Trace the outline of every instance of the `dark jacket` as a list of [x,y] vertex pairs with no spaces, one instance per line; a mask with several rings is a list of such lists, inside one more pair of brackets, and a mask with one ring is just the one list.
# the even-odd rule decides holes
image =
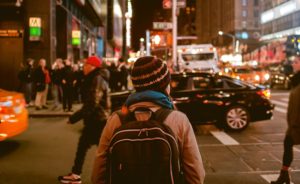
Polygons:
[[288,128],[287,133],[289,135],[292,137],[294,144],[300,144],[300,72],[299,72],[295,74],[291,79],[292,88],[290,92],[289,99],[287,115]]
[[35,69],[34,73],[34,77],[33,78],[34,82],[38,84],[39,83],[43,83],[44,85],[46,81],[44,71],[43,73],[42,67],[39,66],[39,67]]
[[61,85],[62,81],[62,75],[63,69],[55,69],[51,71],[51,78],[53,83],[57,85]]
[[34,71],[33,67],[29,65],[28,65],[22,69],[18,74],[18,77],[21,82],[27,83],[31,83],[33,81],[33,77]]
[[94,127],[97,122],[106,120],[107,116],[106,109],[109,108],[107,104],[110,104],[108,94],[109,90],[107,82],[105,81],[101,75],[100,70],[101,69],[96,69],[90,73],[86,76],[84,78],[82,85],[82,96],[83,104],[82,108],[73,114],[69,119],[71,123],[75,123],[83,118],[85,126]]
[[67,83],[62,85],[72,86],[74,81],[75,81],[75,76],[71,66],[66,66],[63,68],[62,75],[62,80],[65,80],[66,82]]

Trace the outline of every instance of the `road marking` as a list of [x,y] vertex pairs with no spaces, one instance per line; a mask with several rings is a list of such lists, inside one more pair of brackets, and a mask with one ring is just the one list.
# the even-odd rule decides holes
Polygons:
[[295,147],[292,149],[297,152],[300,152],[300,149],[299,149]]
[[288,102],[289,98],[281,98],[280,100],[287,102]]
[[275,111],[282,112],[283,113],[287,113],[287,110],[279,107],[275,107]]
[[289,92],[285,93],[271,93],[271,96],[288,96],[289,94]]
[[220,131],[210,131],[212,135],[216,138],[222,143],[225,145],[239,145],[239,143],[234,139],[224,132]]
[[280,105],[286,107],[289,105],[287,103],[275,100],[271,100],[271,102],[277,105]]
[[[272,181],[276,181],[279,175],[280,174],[264,174],[266,175],[261,175],[261,177],[267,181],[269,183]],[[291,184],[294,184],[292,181]]]

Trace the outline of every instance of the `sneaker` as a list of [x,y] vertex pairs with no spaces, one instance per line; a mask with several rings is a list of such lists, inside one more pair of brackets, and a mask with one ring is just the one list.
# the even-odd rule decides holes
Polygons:
[[74,174],[75,173],[70,173],[70,174],[63,176],[59,176],[58,179],[61,183],[68,184],[81,184],[81,179],[80,175]]
[[48,107],[44,105],[43,104],[42,109],[48,109]]
[[37,105],[36,110],[41,110],[41,107],[38,107]]

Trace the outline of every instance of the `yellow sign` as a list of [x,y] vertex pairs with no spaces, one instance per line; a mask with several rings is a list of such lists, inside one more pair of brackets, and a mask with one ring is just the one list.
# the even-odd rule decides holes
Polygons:
[[72,33],[72,38],[80,38],[81,34],[82,33],[78,30],[73,30]]
[[37,17],[30,17],[29,20],[29,27],[41,27],[41,18]]

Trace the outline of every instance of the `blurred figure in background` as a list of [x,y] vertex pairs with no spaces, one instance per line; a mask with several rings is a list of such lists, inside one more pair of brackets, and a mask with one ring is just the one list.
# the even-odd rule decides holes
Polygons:
[[47,98],[48,92],[48,88],[51,81],[49,70],[46,67],[46,60],[42,58],[42,59],[39,60],[39,65],[37,69],[35,70],[34,75],[34,81],[36,85],[36,95],[35,102],[36,110],[45,109],[49,108],[46,105]]
[[123,58],[120,58],[119,61],[117,71],[118,69],[119,75],[119,85],[118,90],[127,90],[127,82],[128,82],[127,80],[129,72],[127,67],[126,64],[126,60],[125,62]]
[[32,87],[33,79],[33,74],[34,70],[33,63],[34,65],[34,60],[30,58],[29,57],[26,61],[25,65],[18,74],[18,79],[20,80],[21,84],[21,91],[24,95],[26,101],[26,105],[29,106],[32,100],[32,91],[33,85]]
[[82,102],[81,93],[81,86],[83,79],[84,75],[82,70],[80,70],[79,65],[80,64],[74,64],[73,67],[74,77],[76,82],[74,88],[74,98],[75,102],[80,103]]
[[62,90],[62,73],[64,66],[63,61],[61,58],[57,58],[53,64],[52,66],[51,75],[52,80],[53,84],[52,88],[52,92],[54,103],[52,110],[58,108],[62,100],[63,91]]
[[67,111],[71,112],[72,111],[73,95],[73,93],[74,87],[77,81],[75,79],[74,73],[71,65],[72,65],[71,61],[68,59],[67,59],[63,62],[65,62],[65,66],[62,72],[62,80],[63,98],[63,109],[66,113]]

